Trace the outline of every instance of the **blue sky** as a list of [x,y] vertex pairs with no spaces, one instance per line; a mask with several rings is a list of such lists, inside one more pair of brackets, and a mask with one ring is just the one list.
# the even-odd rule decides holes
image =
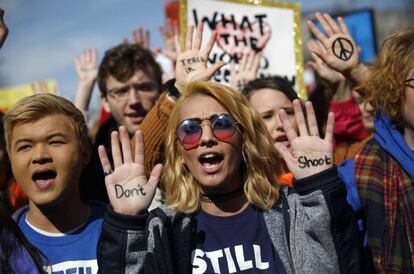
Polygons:
[[[73,0],[69,1],[37,0],[33,1],[13,0],[1,0],[0,5],[5,11],[5,21],[10,30],[8,38],[0,53],[0,80],[2,86],[10,86],[22,84],[44,79],[54,79],[58,81],[58,93],[69,99],[74,99],[77,83],[77,75],[73,60],[86,47],[97,47],[100,59],[105,50],[122,42],[124,37],[128,37],[136,26],[141,26],[151,30],[151,45],[160,47],[162,43],[157,27],[164,22],[164,0],[139,1],[125,0],[111,0],[89,1]],[[99,101],[98,90],[94,90],[93,107],[98,107]]]
[[[123,38],[129,36],[135,27],[140,26],[150,29],[152,47],[163,45],[157,27],[164,22],[164,7],[165,0],[97,0],[93,1],[81,0],[25,0],[1,0],[0,5],[6,11],[5,20],[10,30],[8,39],[0,52],[0,86],[12,86],[44,79],[57,79],[59,93],[69,99],[74,99],[77,83],[77,76],[73,60],[85,47],[97,47],[101,58],[105,50],[117,44],[122,42]],[[414,0],[302,0],[302,10],[306,13],[313,12],[317,10],[330,11],[339,8],[345,9],[370,6],[374,4],[381,9],[404,9],[408,6],[413,7]],[[99,100],[98,91],[95,89],[92,105],[94,109],[99,108]]]

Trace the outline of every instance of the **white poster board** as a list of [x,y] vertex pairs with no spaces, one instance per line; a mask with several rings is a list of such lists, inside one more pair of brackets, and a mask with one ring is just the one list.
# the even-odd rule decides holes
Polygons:
[[181,0],[181,29],[183,34],[188,25],[196,25],[200,20],[204,24],[203,43],[203,49],[212,31],[217,30],[217,41],[210,55],[209,64],[222,60],[229,63],[214,76],[215,81],[225,84],[230,84],[230,62],[239,63],[242,54],[249,48],[258,50],[259,46],[264,44],[262,57],[260,61],[259,76],[279,75],[285,78],[291,82],[299,93],[301,98],[305,99],[306,95],[303,78],[303,59],[302,52],[300,6],[294,3],[280,3],[260,1],[242,0]]

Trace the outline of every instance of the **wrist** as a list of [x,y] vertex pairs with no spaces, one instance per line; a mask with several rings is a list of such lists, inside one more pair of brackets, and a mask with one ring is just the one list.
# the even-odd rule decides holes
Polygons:
[[168,97],[173,100],[175,101],[181,96],[181,92],[179,92],[183,89],[178,88],[181,86],[177,85],[177,84],[175,79],[171,79],[165,83],[165,87],[167,92]]
[[369,75],[369,70],[364,64],[360,63],[358,63],[350,69],[345,72],[344,73],[345,77],[352,83],[352,86],[358,86],[364,84],[367,79]]

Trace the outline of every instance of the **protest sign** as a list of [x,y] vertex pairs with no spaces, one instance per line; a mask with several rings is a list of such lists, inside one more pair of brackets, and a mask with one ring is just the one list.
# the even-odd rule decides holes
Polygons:
[[56,94],[56,80],[50,80],[48,81],[41,81],[29,84],[16,86],[12,87],[4,87],[0,88],[0,111],[4,112],[11,108],[17,101],[24,97],[38,93],[42,93],[46,92]]
[[214,77],[215,81],[226,84],[230,84],[230,63],[234,62],[237,66],[242,56],[247,50],[264,51],[260,61],[259,76],[279,75],[290,81],[299,93],[301,98],[306,99],[306,95],[303,77],[303,63],[301,33],[301,27],[300,8],[299,4],[291,3],[270,2],[254,0],[227,0],[223,1],[213,0],[181,0],[181,32],[184,34],[188,25],[195,25],[199,22],[203,22],[204,28],[202,48],[204,47],[212,31],[217,30],[217,42],[212,51],[208,63],[212,63],[223,60],[228,64],[219,71]]

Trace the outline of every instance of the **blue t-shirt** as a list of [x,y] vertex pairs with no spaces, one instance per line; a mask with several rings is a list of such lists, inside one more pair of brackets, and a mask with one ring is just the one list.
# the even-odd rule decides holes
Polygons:
[[269,234],[267,230],[262,212],[252,205],[249,205],[244,211],[236,215],[228,217],[219,217],[210,215],[201,210],[196,216],[197,242],[196,249],[192,251],[192,274],[199,273],[286,273],[282,263],[277,253],[272,244]]
[[87,223],[75,231],[63,236],[48,236],[38,232],[28,225],[26,221],[27,211],[22,214],[18,221],[18,225],[28,240],[47,257],[52,267],[52,273],[60,274],[75,273],[91,274],[96,273],[98,269],[97,262],[97,255],[96,253],[98,240],[101,233],[101,228],[105,209],[95,204],[89,204],[91,209],[91,215]]

